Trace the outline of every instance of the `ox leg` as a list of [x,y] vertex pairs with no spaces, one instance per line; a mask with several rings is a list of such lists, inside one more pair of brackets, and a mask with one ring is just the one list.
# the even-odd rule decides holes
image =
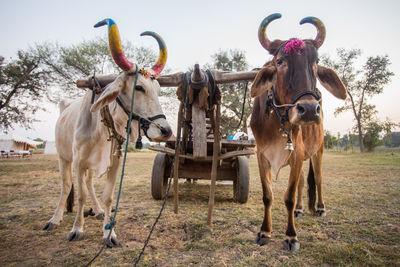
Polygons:
[[105,214],[103,224],[103,240],[108,248],[114,247],[118,247],[122,245],[119,243],[113,227],[112,231],[110,236],[110,231],[104,228],[110,222],[111,212],[111,207],[113,199],[113,195],[120,160],[119,157],[114,154],[119,152],[117,150],[113,155],[112,163],[107,172],[107,179],[105,188],[103,194],[103,202],[105,206]]
[[82,166],[79,162],[75,163],[74,161],[74,170],[77,176],[78,192],[78,208],[73,227],[67,238],[69,241],[78,240],[82,239],[83,235],[84,217],[84,206],[86,202],[88,190],[87,191],[86,178],[87,176],[85,175],[86,171],[86,167]]
[[301,174],[302,166],[302,160],[297,160],[291,167],[289,182],[288,187],[285,193],[284,201],[288,212],[288,221],[284,246],[285,249],[291,251],[296,251],[300,248],[300,244],[297,239],[296,229],[295,228],[294,213],[296,198],[296,190],[298,186]]
[[305,172],[301,171],[300,177],[297,189],[297,198],[296,207],[294,212],[294,216],[296,217],[300,217],[304,215],[303,202],[302,197],[304,185],[304,173]]
[[46,224],[43,228],[43,230],[51,230],[58,226],[62,220],[64,210],[67,198],[70,192],[72,186],[71,167],[71,162],[65,160],[60,157],[59,160],[59,164],[61,183],[61,195],[55,211],[53,216]]
[[269,163],[262,154],[258,151],[257,156],[259,168],[259,172],[262,185],[263,192],[264,214],[264,219],[262,224],[261,229],[256,238],[255,243],[261,246],[267,244],[271,237],[272,227],[271,209],[273,200],[272,184],[271,167]]
[[94,170],[90,169],[88,171],[88,177],[87,181],[89,193],[94,206],[92,210],[91,208],[88,213],[87,211],[87,215],[96,216],[96,219],[103,220],[104,220],[104,210],[102,209],[100,204],[96,196],[94,188],[93,179],[93,171]]
[[322,191],[322,151],[321,151],[316,154],[316,155],[312,157],[312,162],[314,174],[314,176],[317,192],[318,199],[317,202],[317,206],[316,215],[319,216],[326,216],[326,212],[325,205],[323,200]]

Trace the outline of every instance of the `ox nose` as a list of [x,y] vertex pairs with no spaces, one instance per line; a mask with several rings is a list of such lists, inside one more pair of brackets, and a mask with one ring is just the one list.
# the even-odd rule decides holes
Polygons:
[[161,131],[162,136],[167,138],[171,136],[172,135],[172,131],[170,127],[163,127],[162,126]]
[[309,122],[318,121],[320,117],[320,113],[321,109],[319,103],[298,103],[296,106],[297,111],[300,117],[300,120],[304,122]]

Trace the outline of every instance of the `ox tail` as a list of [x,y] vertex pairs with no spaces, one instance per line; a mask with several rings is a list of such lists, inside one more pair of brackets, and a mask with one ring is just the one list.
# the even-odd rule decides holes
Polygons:
[[316,186],[315,179],[312,162],[310,158],[309,170],[307,179],[308,185],[308,202],[309,210],[311,211],[315,211],[316,193]]
[[73,212],[74,200],[74,185],[72,184],[70,192],[67,199],[67,212]]

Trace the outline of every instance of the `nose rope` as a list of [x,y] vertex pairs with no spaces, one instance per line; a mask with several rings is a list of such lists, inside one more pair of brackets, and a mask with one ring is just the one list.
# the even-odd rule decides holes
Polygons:
[[[307,95],[311,95],[320,103],[322,99],[320,94],[316,88],[317,91],[313,91],[309,90],[302,92],[294,98],[294,100],[289,104],[277,104],[275,89],[276,88],[272,87],[268,95],[266,103],[265,113],[269,116],[269,114],[274,112],[278,118],[280,123],[280,132],[282,133],[282,137],[287,137],[287,142],[284,150],[294,151],[294,147],[291,138],[291,133],[294,126],[290,122],[288,113],[291,108],[297,105],[296,102],[304,96]],[[285,108],[283,115],[281,113],[278,108]],[[285,122],[289,123],[289,128],[285,128]]]

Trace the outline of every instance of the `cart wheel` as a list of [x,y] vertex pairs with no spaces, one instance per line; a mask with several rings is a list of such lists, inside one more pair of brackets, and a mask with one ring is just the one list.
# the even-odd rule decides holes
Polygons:
[[242,203],[246,203],[248,199],[249,187],[249,178],[248,159],[244,156],[238,156],[236,162],[237,173],[237,177],[233,182],[233,198],[235,202]]
[[152,172],[151,189],[152,197],[157,200],[158,200],[162,199],[165,195],[167,188],[168,182],[168,178],[165,172],[166,166],[167,162],[168,164],[168,159],[166,154],[164,153],[158,153],[155,158],[154,161]]

